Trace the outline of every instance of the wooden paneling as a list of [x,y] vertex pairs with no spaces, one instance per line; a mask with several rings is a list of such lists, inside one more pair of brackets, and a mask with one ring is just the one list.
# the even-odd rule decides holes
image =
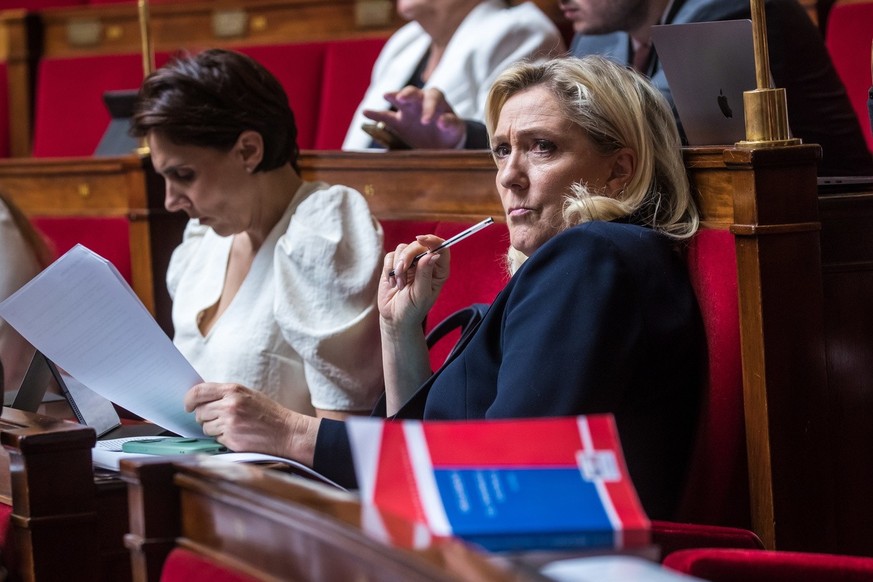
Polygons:
[[[396,16],[392,3],[381,0],[254,0],[242,1],[209,1],[151,4],[150,9],[151,30],[155,51],[172,51],[182,48],[193,50],[219,46],[292,43],[366,36],[387,36],[403,23]],[[140,52],[142,47],[136,2],[49,9],[39,12],[43,30],[42,55],[48,57],[62,57],[100,54]]]

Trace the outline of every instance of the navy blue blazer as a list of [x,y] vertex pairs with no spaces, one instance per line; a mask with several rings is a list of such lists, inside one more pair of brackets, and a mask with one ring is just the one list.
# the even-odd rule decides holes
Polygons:
[[[609,412],[614,414],[631,476],[650,518],[670,518],[680,495],[692,443],[702,377],[705,342],[697,304],[687,276],[686,265],[674,242],[648,228],[631,224],[599,221],[570,228],[543,245],[513,276],[475,329],[436,374],[404,405],[396,417],[431,420],[450,420],[560,416]],[[356,486],[344,423],[323,420],[317,440],[314,469],[344,484]]]

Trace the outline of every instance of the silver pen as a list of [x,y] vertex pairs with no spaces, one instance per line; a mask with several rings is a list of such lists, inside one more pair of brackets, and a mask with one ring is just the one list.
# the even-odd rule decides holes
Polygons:
[[[489,217],[451,237],[432,250],[422,252],[414,257],[409,267],[410,269],[417,264],[418,260],[428,254],[432,254],[450,246],[466,238],[490,225],[494,223],[493,218]],[[395,277],[395,271],[393,268],[389,273],[389,277]]]

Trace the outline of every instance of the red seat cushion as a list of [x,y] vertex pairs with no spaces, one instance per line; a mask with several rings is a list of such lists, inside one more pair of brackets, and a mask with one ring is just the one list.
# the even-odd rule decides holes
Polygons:
[[678,551],[667,556],[663,563],[666,567],[713,582],[866,582],[873,579],[873,558],[826,554],[754,550],[699,549]]
[[201,555],[186,549],[177,547],[170,552],[164,564],[160,578],[162,582],[257,582],[258,579],[222,564],[217,563]]
[[733,235],[727,231],[705,229],[698,232],[690,244],[687,257],[690,277],[700,308],[707,342],[708,380],[706,394],[702,405],[699,435],[693,455],[686,491],[680,509],[679,521],[744,527],[750,527],[744,421],[742,371],[740,347],[736,255]]
[[332,42],[327,45],[325,57],[321,106],[318,121],[318,131],[315,143],[315,149],[340,149],[352,119],[369,85],[373,65],[386,40],[382,38],[366,38]]

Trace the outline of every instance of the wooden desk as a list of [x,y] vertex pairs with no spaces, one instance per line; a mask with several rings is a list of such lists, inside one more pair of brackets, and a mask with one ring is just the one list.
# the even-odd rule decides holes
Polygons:
[[130,559],[121,542],[121,537],[128,530],[126,489],[119,479],[96,476],[91,466],[91,449],[96,441],[93,429],[57,419],[3,407],[0,419],[0,501],[13,507],[11,521],[15,555],[3,555],[5,565],[17,565],[13,573],[20,573],[25,581],[106,580],[130,580]]
[[[456,540],[434,540],[422,547],[403,546],[383,540],[393,528],[390,516],[382,515],[384,533],[368,528],[361,505],[356,497],[301,478],[242,464],[228,465],[190,458],[173,462],[162,459],[122,463],[122,476],[129,485],[131,509],[131,532],[125,540],[132,553],[136,580],[143,582],[160,580],[161,566],[169,550],[178,545],[259,579],[308,581],[337,580],[413,580],[420,581],[481,580],[514,582],[541,579],[519,568],[493,562],[483,554]],[[412,529],[398,522],[396,530],[410,534]]]

